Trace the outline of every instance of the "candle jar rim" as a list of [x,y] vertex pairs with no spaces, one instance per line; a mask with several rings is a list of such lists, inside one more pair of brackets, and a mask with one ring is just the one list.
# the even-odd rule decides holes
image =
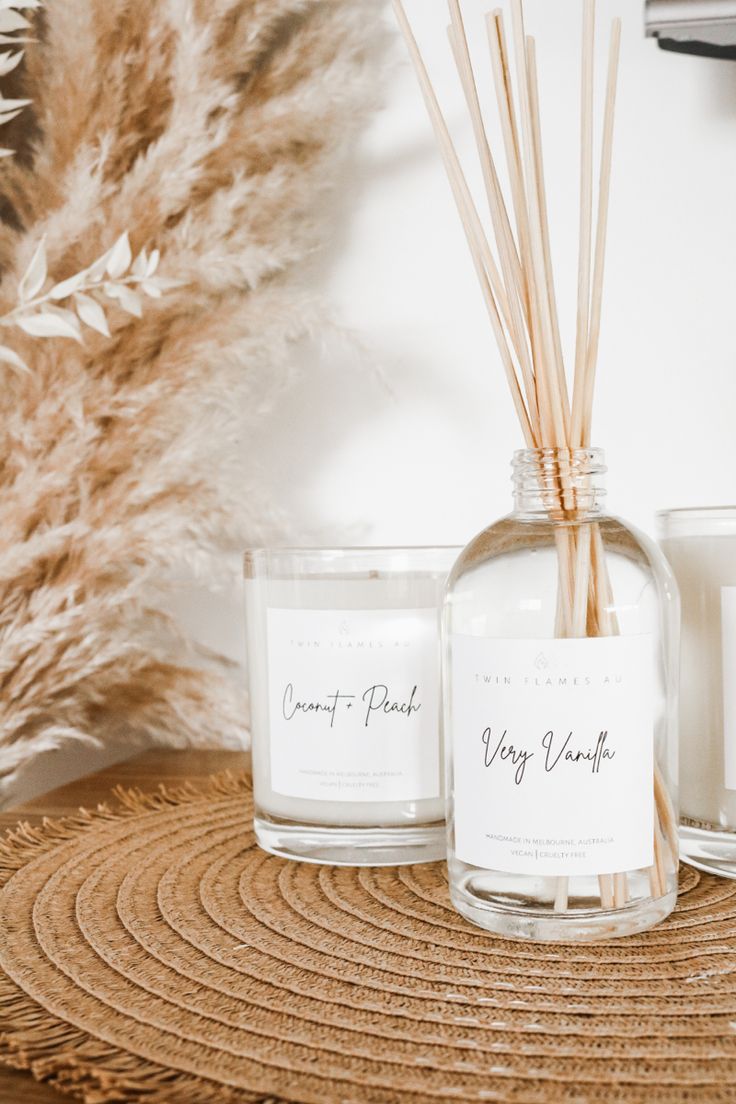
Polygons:
[[674,515],[681,516],[706,516],[715,515],[736,514],[736,504],[732,505],[700,506],[670,508],[657,511],[657,517],[666,517]]
[[317,573],[321,574],[332,565],[349,574],[373,570],[392,573],[415,572],[422,569],[448,571],[462,551],[461,545],[398,545],[327,547],[292,546],[251,548],[245,551],[243,563],[245,577],[249,578],[264,571],[282,572],[307,576]]
[[660,537],[664,539],[680,537],[689,537],[727,535],[736,534],[736,505],[684,507],[658,511],[656,515]]
[[379,545],[348,545],[344,546],[330,545],[321,546],[317,545],[292,545],[256,546],[245,550],[245,555],[259,554],[263,553],[272,554],[302,554],[325,553],[331,554],[356,553],[378,553],[399,551],[404,552],[419,552],[451,550],[459,546],[451,544],[426,544],[418,545],[402,544],[392,545],[383,544]]

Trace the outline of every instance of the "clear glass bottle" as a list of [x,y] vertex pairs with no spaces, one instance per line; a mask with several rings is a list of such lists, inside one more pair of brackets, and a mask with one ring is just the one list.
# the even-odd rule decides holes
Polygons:
[[677,706],[679,601],[676,582],[655,543],[604,511],[604,458],[600,449],[519,451],[514,458],[514,512],[477,536],[461,555],[450,577],[443,617],[449,880],[453,905],[472,922],[504,936],[563,941],[609,938],[641,931],[666,917],[675,905],[677,881]]

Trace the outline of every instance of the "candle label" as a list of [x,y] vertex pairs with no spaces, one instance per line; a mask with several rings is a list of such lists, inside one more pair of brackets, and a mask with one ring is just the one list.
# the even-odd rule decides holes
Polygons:
[[409,610],[318,610],[272,609],[267,610],[271,785],[281,795],[317,800],[379,802],[430,799],[440,796],[439,686],[440,680],[438,609]]
[[725,789],[736,790],[736,587],[724,585],[721,589],[722,664],[723,668],[723,698],[724,776]]
[[460,860],[480,867],[512,873],[557,876],[609,874],[649,867],[653,861],[653,766],[654,710],[652,640],[650,636],[547,640],[495,639],[455,635],[451,643],[453,763],[454,769],[456,854]]

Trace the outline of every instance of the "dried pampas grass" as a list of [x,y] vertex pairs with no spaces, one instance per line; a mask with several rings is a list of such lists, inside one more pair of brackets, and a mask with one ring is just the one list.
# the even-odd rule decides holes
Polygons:
[[243,739],[244,704],[213,658],[205,663],[163,610],[161,582],[183,557],[207,575],[221,569],[224,555],[262,537],[270,519],[254,508],[246,472],[235,491],[235,446],[288,360],[289,342],[313,329],[320,315],[311,295],[299,286],[299,266],[330,237],[328,197],[359,125],[375,102],[377,52],[382,47],[381,4],[367,0],[51,0],[41,10],[23,10],[31,25],[25,59],[3,81],[3,94],[32,102],[2,130],[2,141],[17,152],[1,161],[0,315],[16,309],[21,281],[42,241],[49,281],[63,281],[88,268],[127,233],[133,252],[160,250],[159,274],[167,289],[138,308],[100,292],[107,326],[83,327],[84,343],[6,329],[1,336],[28,372],[2,364],[0,486],[0,793],[8,791],[15,770],[33,756],[71,741],[149,738],[175,744]]

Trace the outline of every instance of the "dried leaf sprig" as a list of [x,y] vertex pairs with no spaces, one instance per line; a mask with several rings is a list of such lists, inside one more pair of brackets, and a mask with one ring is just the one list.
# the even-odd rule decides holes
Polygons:
[[[145,248],[133,259],[128,231],[125,231],[110,249],[90,265],[74,275],[49,286],[45,238],[40,241],[19,284],[17,306],[0,318],[0,327],[16,326],[32,337],[61,337],[83,342],[82,324],[109,338],[110,331],[105,308],[105,299],[115,303],[125,312],[138,318],[142,316],[144,295],[158,300],[166,289],[178,286],[178,282],[156,274],[160,258],[159,250],[154,250],[149,254]],[[0,344],[0,361],[22,371],[29,369],[20,356],[9,347]]]
[[[22,10],[36,9],[41,6],[40,0],[0,0],[0,44],[15,47],[33,40],[25,33],[32,28],[30,22],[21,14]],[[15,118],[31,101],[27,99],[7,99],[0,92],[0,127]],[[0,79],[17,68],[24,56],[24,49],[0,51]],[[0,148],[0,158],[11,156],[16,152],[9,148]]]
[[[161,256],[157,249],[149,255],[144,248],[134,260],[127,229],[109,250],[80,272],[48,287],[48,269],[45,237],[41,239],[18,286],[18,303],[13,309],[0,317],[0,328],[16,326],[32,337],[49,338],[61,337],[83,342],[82,324],[110,338],[110,331],[104,304],[105,298],[117,302],[120,309],[138,318],[143,316],[143,294],[156,299],[177,282],[155,275]],[[18,44],[35,41],[31,36],[18,34],[31,29],[31,22],[21,13],[23,9],[39,9],[42,0],[0,0],[0,44]],[[0,125],[8,123],[33,101],[29,99],[7,99],[0,94]],[[24,57],[25,50],[0,52],[0,79],[16,69]],[[0,344],[0,363],[19,371],[29,371],[28,366],[16,351],[4,344]],[[0,149],[0,157],[13,156],[13,149]]]

